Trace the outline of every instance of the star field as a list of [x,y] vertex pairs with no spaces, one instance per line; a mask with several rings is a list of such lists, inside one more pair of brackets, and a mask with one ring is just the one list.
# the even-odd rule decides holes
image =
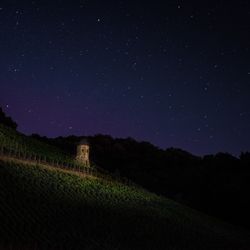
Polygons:
[[191,1],[157,1],[144,3],[140,1],[57,1],[4,1],[0,3],[0,26],[1,30],[0,43],[0,106],[17,121],[20,131],[27,134],[36,133],[48,136],[107,134],[117,137],[133,137],[139,140],[146,140],[162,148],[179,147],[196,154],[206,154],[221,151],[236,154],[250,149],[250,59],[249,55],[250,21],[250,3],[242,0],[232,3],[222,1],[195,3]]

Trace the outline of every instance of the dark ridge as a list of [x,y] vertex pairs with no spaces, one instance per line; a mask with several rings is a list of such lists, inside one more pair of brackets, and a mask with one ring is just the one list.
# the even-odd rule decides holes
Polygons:
[[17,123],[13,121],[11,117],[6,116],[6,114],[4,113],[2,108],[0,106],[0,123],[1,123],[7,126],[16,130],[17,128]]

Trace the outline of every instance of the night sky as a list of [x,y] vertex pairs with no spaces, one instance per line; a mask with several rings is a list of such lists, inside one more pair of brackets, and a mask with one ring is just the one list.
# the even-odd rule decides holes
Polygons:
[[194,3],[190,1],[78,1],[13,1],[0,1],[0,105],[19,125],[18,129],[26,134],[37,133],[51,137],[70,135],[92,135],[100,133],[120,137],[132,137],[138,140],[148,141],[161,148],[178,147],[196,154],[201,155],[222,151],[238,155],[242,151],[250,150],[250,1],[201,1]]

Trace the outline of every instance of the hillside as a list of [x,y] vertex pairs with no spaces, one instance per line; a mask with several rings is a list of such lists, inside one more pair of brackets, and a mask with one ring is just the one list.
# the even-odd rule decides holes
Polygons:
[[[235,229],[231,226],[220,222],[170,200],[138,188],[128,186],[102,178],[84,177],[73,171],[69,173],[59,169],[38,164],[24,163],[14,159],[1,158],[0,166],[0,249],[110,249],[227,249],[249,249],[250,243],[250,234],[244,231]],[[14,146],[15,139],[19,143],[17,147],[25,146],[25,150],[29,152],[35,152],[55,157],[71,160],[70,155],[65,155],[63,151],[25,136],[3,126],[1,126],[1,143]]]
[[[91,147],[91,158],[97,164],[110,172],[119,173],[147,189],[153,192],[171,199],[210,215],[219,218],[232,224],[239,225],[244,227],[250,229],[250,198],[249,194],[250,186],[250,152],[243,152],[238,158],[227,153],[219,153],[202,157],[193,156],[193,155],[180,149],[171,148],[166,150],[160,149],[147,142],[140,142],[130,138],[114,138],[108,135],[96,135],[87,137]],[[74,153],[76,143],[82,138],[75,136],[53,138],[53,139],[43,137],[35,136],[35,138],[52,145],[72,154]]]
[[0,161],[0,168],[0,243],[4,249],[39,249],[43,248],[48,249],[247,249],[249,238],[237,233],[228,226],[219,223],[212,219],[203,216],[189,209],[171,201],[147,192],[99,179],[81,178],[73,174],[68,174],[61,171],[44,168],[37,165],[25,165]]
[[74,161],[71,155],[57,147],[41,142],[40,141],[30,137],[24,135],[0,123],[0,142],[6,149],[11,150],[18,151],[24,154],[28,154],[32,156],[41,156],[46,157],[52,160],[60,162],[74,163]]

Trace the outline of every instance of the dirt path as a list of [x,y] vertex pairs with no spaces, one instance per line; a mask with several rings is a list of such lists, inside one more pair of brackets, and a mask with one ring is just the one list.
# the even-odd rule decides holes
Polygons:
[[95,179],[99,177],[91,176],[93,175],[89,174],[85,173],[74,170],[58,167],[43,163],[40,163],[36,161],[32,161],[19,159],[12,157],[6,156],[2,156],[1,154],[0,159],[1,160],[7,162],[11,162],[20,163],[26,165],[26,166],[29,165],[35,166],[33,165],[38,165],[46,169],[48,169],[54,171],[62,171],[62,172],[76,175],[82,178],[93,178]]

